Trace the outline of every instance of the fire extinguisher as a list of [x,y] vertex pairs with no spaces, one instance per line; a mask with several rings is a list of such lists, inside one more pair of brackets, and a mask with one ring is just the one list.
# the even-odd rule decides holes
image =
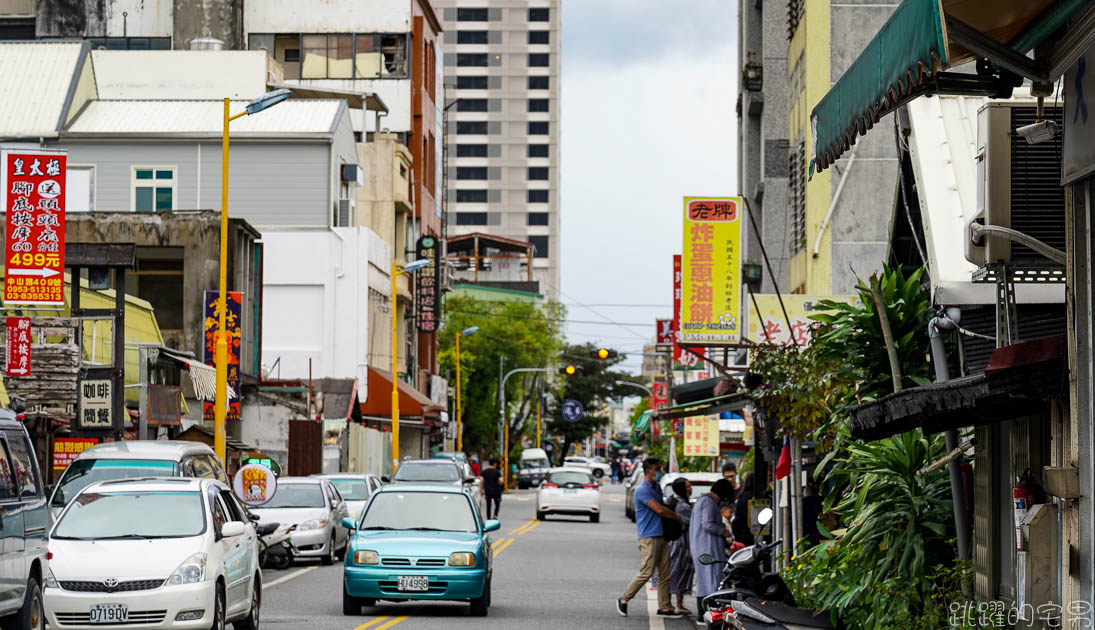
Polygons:
[[1013,499],[1017,550],[1022,551],[1021,522],[1036,501],[1040,489],[1030,470],[1026,469],[1021,476],[1017,484],[1013,489]]

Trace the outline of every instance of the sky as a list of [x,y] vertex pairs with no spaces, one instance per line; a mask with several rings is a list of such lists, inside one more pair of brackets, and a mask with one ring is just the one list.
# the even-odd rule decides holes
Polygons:
[[567,339],[573,343],[592,341],[630,355],[618,368],[639,374],[643,342],[653,343],[654,319],[672,316],[672,256],[682,250],[682,197],[737,195],[736,99],[737,95],[737,3],[720,0],[562,0],[561,154],[561,300],[568,309]]

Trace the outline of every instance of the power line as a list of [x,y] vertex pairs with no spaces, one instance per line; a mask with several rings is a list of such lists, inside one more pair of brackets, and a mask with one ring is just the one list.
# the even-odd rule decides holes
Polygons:
[[[450,313],[456,313],[479,316],[499,317],[537,321],[564,323],[573,323],[593,325],[611,325],[623,328],[627,331],[627,326],[645,326],[654,327],[654,323],[645,324],[641,323],[636,323],[602,322],[586,320],[574,320],[567,318],[551,318],[515,315],[504,313],[498,313],[458,310],[449,308],[445,310]],[[648,337],[642,336],[643,340]]]
[[559,292],[560,295],[572,301],[576,304],[586,309],[610,323],[621,327],[631,333],[645,340],[647,336],[627,328],[627,326],[651,326],[655,324],[623,324],[615,321],[583,303],[562,291],[562,289],[545,280],[544,282]]

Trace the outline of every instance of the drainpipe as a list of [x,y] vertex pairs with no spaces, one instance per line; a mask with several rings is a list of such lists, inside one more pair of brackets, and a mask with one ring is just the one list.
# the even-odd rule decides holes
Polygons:
[[[935,371],[937,383],[948,382],[950,378],[942,332],[956,330],[961,311],[957,308],[948,308],[945,313],[935,317],[929,322],[928,329],[932,359]],[[969,530],[966,515],[965,495],[962,480],[960,457],[955,457],[948,465],[950,476],[953,508],[959,557],[964,560],[969,558]],[[944,434],[947,452],[952,452],[959,447],[958,430],[948,430]]]
[[821,240],[830,223],[840,198],[844,186],[851,171],[855,161],[858,149],[862,143],[858,143],[852,146],[847,166],[842,174],[837,187],[834,193],[826,216],[817,235],[812,252],[814,258],[818,257]]

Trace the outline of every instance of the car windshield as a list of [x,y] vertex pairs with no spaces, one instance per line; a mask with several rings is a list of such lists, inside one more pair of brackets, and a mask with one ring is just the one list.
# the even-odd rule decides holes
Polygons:
[[376,530],[411,530],[477,532],[476,519],[466,495],[462,493],[414,492],[381,492],[374,497],[359,524],[359,531]]
[[335,486],[342,497],[348,501],[360,501],[368,499],[368,488],[365,479],[335,478],[330,480]]
[[325,507],[323,492],[319,483],[284,483],[278,484],[273,498],[268,502],[262,505],[261,508],[320,508]]
[[538,459],[528,459],[522,460],[522,467],[526,469],[541,468],[545,468],[549,466],[548,460],[545,458]]
[[73,502],[53,531],[52,538],[93,540],[100,539],[117,539],[172,538],[197,536],[205,532],[205,521],[200,492],[94,492],[79,495]]
[[593,483],[591,476],[585,472],[568,471],[563,472],[553,472],[549,477],[550,482],[561,486],[568,484],[588,485]]
[[94,482],[147,477],[178,477],[178,462],[161,460],[95,459],[85,459],[73,462],[65,471],[52,498],[51,506],[61,507]]
[[394,481],[411,482],[454,482],[460,479],[456,465],[408,462],[399,467],[394,477]]
[[570,457],[564,460],[565,462],[572,463],[583,464],[587,462],[584,458]]

